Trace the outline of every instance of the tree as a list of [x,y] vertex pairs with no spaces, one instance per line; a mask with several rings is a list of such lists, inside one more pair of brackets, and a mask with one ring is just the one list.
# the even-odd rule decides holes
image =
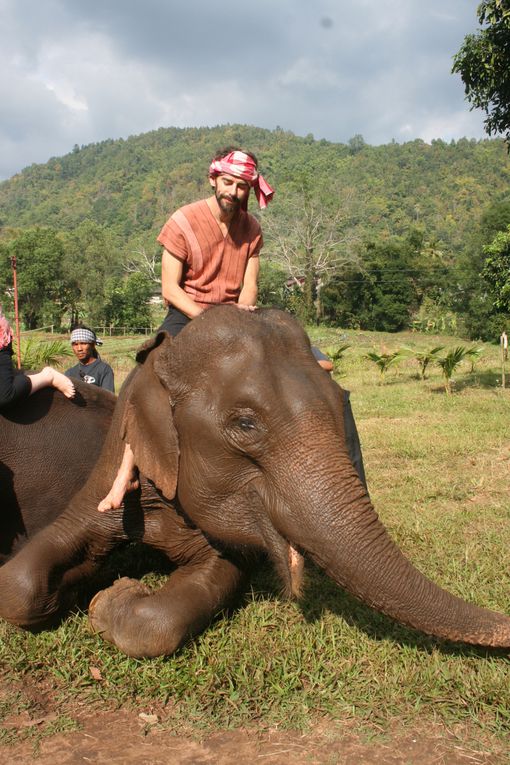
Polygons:
[[120,279],[123,272],[120,252],[114,234],[106,228],[89,220],[85,220],[67,235],[65,267],[66,277],[73,290],[73,295],[71,324],[83,318],[85,323],[96,324],[103,318],[105,304],[107,299],[106,293],[107,285],[111,279]]
[[11,265],[11,258],[15,256],[17,265],[17,280],[20,315],[27,329],[34,329],[46,323],[59,324],[64,313],[68,310],[71,299],[71,291],[63,270],[64,244],[58,233],[50,228],[38,228],[28,229],[3,244],[0,251],[0,283],[4,290],[12,288],[13,280]]
[[[360,255],[362,264],[357,273],[351,272],[342,285],[342,278],[336,280],[341,310],[336,313],[336,323],[346,326],[356,326],[370,330],[395,332],[408,327],[413,309],[417,307],[419,300],[417,286],[419,270],[416,266],[414,246],[409,241],[396,238],[376,243],[372,242],[367,243]],[[330,318],[333,298],[332,286],[326,290],[325,299],[327,312]]]
[[510,226],[508,226],[507,231],[498,233],[491,244],[484,246],[483,251],[486,257],[485,264],[482,272],[482,276],[488,286],[493,298],[495,308],[500,312],[510,313]]
[[287,308],[289,304],[289,291],[286,284],[288,278],[286,272],[277,264],[262,257],[260,265],[260,270],[258,284],[258,302],[260,306],[271,307]]
[[114,280],[107,287],[107,299],[104,307],[103,320],[106,324],[114,326],[124,326],[134,330],[151,326],[151,317],[149,301],[153,290],[153,285],[146,275],[139,273],[132,273],[124,281]]
[[473,373],[474,371],[476,361],[483,355],[484,349],[481,347],[472,347],[466,351],[466,357],[471,361],[471,367],[470,372]]
[[485,28],[474,34],[467,35],[459,51],[454,58],[453,72],[460,74],[465,86],[466,99],[472,104],[472,108],[482,108],[487,116],[484,121],[485,129],[489,135],[506,133],[506,140],[510,141],[510,8],[507,0],[483,0],[477,10],[479,24]]
[[356,223],[352,210],[353,195],[351,190],[325,189],[314,190],[312,180],[305,175],[286,196],[284,208],[276,201],[274,210],[277,214],[264,220],[264,230],[277,262],[284,268],[295,289],[301,292],[303,307],[303,320],[308,321],[317,321],[322,317],[321,290],[335,274],[340,273],[356,260],[354,244],[357,240]]
[[354,155],[362,151],[366,146],[366,142],[361,134],[357,134],[350,138],[348,142],[349,150],[350,154]]
[[145,246],[140,245],[132,251],[123,266],[125,272],[129,274],[136,273],[141,273],[150,281],[154,284],[160,287],[161,283],[161,253],[159,247],[153,249],[150,255]]
[[458,263],[459,274],[458,291],[454,296],[452,306],[462,319],[468,337],[472,339],[493,340],[499,336],[507,323],[507,316],[495,306],[493,288],[490,284],[491,278],[487,272],[488,280],[482,278],[487,258],[486,246],[494,240],[498,232],[506,232],[510,224],[510,198],[507,196],[488,205],[484,211],[477,228],[468,239],[466,248],[459,258]]

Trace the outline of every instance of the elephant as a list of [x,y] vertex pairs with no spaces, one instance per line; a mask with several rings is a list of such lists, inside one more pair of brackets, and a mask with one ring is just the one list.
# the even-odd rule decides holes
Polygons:
[[[70,499],[84,484],[99,456],[112,419],[116,396],[97,387],[81,383],[71,411],[67,406],[68,400],[50,387],[42,389],[19,405],[12,405],[0,411],[0,482],[2,502],[2,512],[0,516],[0,563],[10,557],[35,533],[50,523],[64,510]],[[71,412],[73,416],[73,431],[68,418]]]
[[[172,654],[236,599],[259,553],[265,553],[273,563],[288,595],[300,596],[304,556],[309,557],[341,587],[369,605],[401,623],[442,639],[485,646],[510,647],[510,617],[465,602],[428,580],[400,551],[379,519],[346,450],[342,409],[344,392],[314,360],[307,335],[295,319],[275,308],[246,312],[235,306],[215,306],[191,321],[174,340],[162,331],[140,348],[136,366],[122,387],[101,454],[87,480],[59,515],[38,531],[0,569],[0,617],[23,628],[38,629],[70,605],[69,596],[75,584],[88,579],[116,545],[136,539],[164,553],[175,567],[160,589],[153,590],[134,578],[123,577],[95,594],[88,607],[91,628],[127,655],[141,658]],[[131,445],[140,473],[140,490],[125,495],[122,509],[98,514],[97,503],[109,489],[126,443]],[[51,431],[55,417],[65,415],[72,438],[78,437],[77,404],[55,398],[43,421]]]

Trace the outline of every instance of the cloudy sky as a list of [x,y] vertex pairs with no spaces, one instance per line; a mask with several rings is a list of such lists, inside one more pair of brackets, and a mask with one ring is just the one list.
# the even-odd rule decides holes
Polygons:
[[278,126],[300,135],[311,133],[317,138],[343,142],[360,133],[369,144],[436,138],[484,137],[482,112],[469,110],[460,78],[451,74],[452,59],[465,35],[478,29],[476,10],[479,0],[241,0],[216,3],[210,0],[0,0],[0,178],[6,179],[26,166],[70,152],[73,146],[142,133],[163,126],[210,126],[227,123],[242,123],[272,129]]

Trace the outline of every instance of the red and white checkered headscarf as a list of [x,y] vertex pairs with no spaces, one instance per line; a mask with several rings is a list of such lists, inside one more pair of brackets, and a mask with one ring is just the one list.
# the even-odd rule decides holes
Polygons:
[[274,194],[274,190],[270,186],[258,172],[256,164],[252,158],[247,154],[241,151],[232,151],[221,159],[212,161],[209,170],[209,176],[216,176],[222,174],[229,174],[247,181],[254,190],[260,208],[264,209],[272,198]]
[[0,307],[0,349],[4,349],[11,343],[13,336],[12,330],[9,323],[3,314],[1,306]]

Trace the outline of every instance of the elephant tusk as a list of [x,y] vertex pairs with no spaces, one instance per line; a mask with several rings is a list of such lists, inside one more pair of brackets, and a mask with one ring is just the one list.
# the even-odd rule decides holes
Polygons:
[[300,597],[301,595],[303,581],[304,559],[302,555],[289,543],[288,560],[290,572],[291,586],[291,592],[293,596]]

